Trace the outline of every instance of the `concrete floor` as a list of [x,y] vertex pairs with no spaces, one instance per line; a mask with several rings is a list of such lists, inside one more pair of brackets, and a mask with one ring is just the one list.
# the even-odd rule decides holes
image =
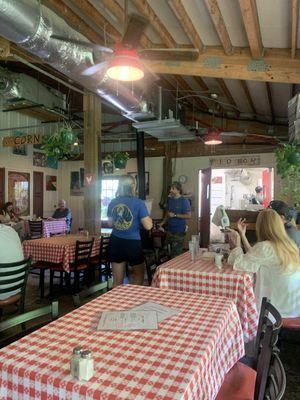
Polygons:
[[[298,343],[294,343],[283,342],[281,350],[281,359],[284,365],[287,377],[287,387],[284,399],[287,400],[300,400],[300,333],[297,332],[291,339]],[[49,300],[46,296],[44,299],[40,299],[38,287],[38,277],[35,275],[29,275],[26,294],[26,311],[40,307],[43,305],[49,304]],[[61,295],[59,298],[59,312],[60,316],[74,310],[72,298],[70,295]],[[48,294],[47,278],[46,279],[45,295]],[[9,313],[4,315],[10,316],[10,311]],[[89,302],[92,297],[88,300]]]

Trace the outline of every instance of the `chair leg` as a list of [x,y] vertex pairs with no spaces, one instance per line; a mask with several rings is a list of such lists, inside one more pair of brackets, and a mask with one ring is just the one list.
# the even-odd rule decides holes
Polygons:
[[60,286],[62,289],[63,285],[63,271],[60,271]]
[[45,273],[45,269],[43,268],[41,268],[40,271],[39,281],[40,293],[41,298],[44,298],[44,289]]
[[50,298],[52,298],[53,290],[53,284],[54,274],[54,270],[50,269],[50,281],[49,290],[49,294]]

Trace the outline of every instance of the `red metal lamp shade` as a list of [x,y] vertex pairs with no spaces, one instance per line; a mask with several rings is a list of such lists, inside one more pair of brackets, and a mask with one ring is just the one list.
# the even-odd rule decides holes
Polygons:
[[204,139],[204,143],[207,145],[215,145],[222,144],[221,133],[218,128],[210,128],[209,127],[208,132]]
[[109,65],[107,71],[107,75],[112,79],[122,81],[134,81],[142,79],[144,77],[144,73],[142,65],[137,54],[136,50],[132,49],[128,49],[124,48],[121,44],[117,44],[115,50],[115,56],[109,61]]

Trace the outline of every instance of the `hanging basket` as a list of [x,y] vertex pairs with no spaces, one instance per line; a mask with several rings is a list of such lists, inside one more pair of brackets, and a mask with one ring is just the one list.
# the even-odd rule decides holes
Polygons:
[[126,152],[118,152],[120,153],[115,153],[113,156],[114,165],[116,169],[125,169],[127,164],[128,159],[130,158],[128,153]]

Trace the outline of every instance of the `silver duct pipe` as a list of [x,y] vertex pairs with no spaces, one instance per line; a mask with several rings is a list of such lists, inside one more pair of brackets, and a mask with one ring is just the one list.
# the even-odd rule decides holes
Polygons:
[[18,83],[19,83],[15,77],[7,71],[0,68],[0,94],[4,99],[9,100],[15,99],[21,97]]
[[39,0],[0,0],[0,35],[17,44],[24,48],[31,53],[43,59],[55,68],[92,91],[96,92],[120,109],[125,114],[139,109],[139,100],[125,87],[120,87],[116,90],[110,80],[105,80],[99,85],[99,77],[82,77],[81,72],[88,67],[94,64],[93,55],[92,51],[84,47],[51,39],[50,36],[54,33],[58,35],[80,39],[85,39],[74,30],[68,26],[65,22],[49,9],[40,5]]

